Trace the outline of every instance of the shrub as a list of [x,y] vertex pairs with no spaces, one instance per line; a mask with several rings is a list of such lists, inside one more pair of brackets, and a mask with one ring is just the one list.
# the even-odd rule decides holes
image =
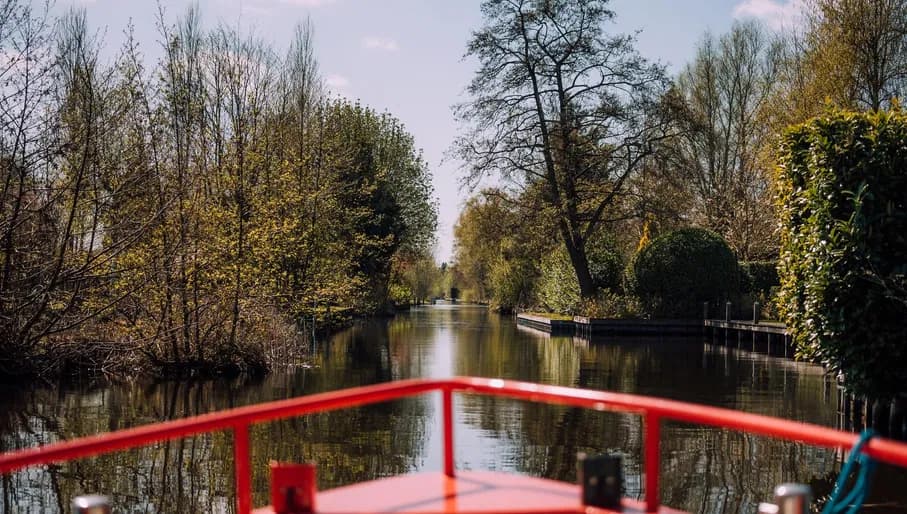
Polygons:
[[689,228],[672,232],[659,237],[644,247],[635,255],[628,271],[628,288],[639,297],[643,310],[653,317],[684,317],[693,318],[701,316],[703,301],[723,301],[738,290],[737,262],[735,257],[725,241],[715,233],[703,229]]
[[780,281],[779,300],[782,318],[791,330],[800,356],[820,361],[833,371],[844,372],[846,385],[858,394],[885,396],[905,391],[907,376],[907,279],[907,206],[907,116],[900,112],[853,113],[832,111],[788,130],[782,139],[777,177],[777,202],[781,224]]
[[773,287],[780,285],[777,268],[777,262],[773,261],[751,261],[740,263],[741,292],[745,292],[758,294],[767,294]]
[[596,298],[584,301],[579,308],[579,314],[591,318],[626,319],[638,319],[642,317],[642,310],[637,297],[630,295],[625,295],[611,291],[606,289],[599,292]]
[[[564,245],[559,245],[556,249],[545,256],[541,263],[541,276],[538,287],[539,299],[550,311],[575,314],[579,312],[583,303],[580,293],[580,289],[572,263]],[[600,290],[616,289],[620,285],[623,266],[623,262],[613,241],[604,235],[588,242],[586,249],[590,273],[596,287]]]
[[508,312],[533,304],[533,287],[536,280],[537,272],[530,262],[517,258],[509,259],[501,257],[492,264],[490,276],[493,293],[492,298],[492,307],[502,312]]
[[602,235],[588,242],[586,249],[590,272],[596,287],[600,290],[616,290],[620,288],[625,264],[615,241],[607,235]]
[[581,303],[580,288],[574,269],[566,249],[562,246],[558,246],[555,250],[549,253],[541,261],[541,276],[538,287],[538,298],[548,310],[561,313],[576,313]]

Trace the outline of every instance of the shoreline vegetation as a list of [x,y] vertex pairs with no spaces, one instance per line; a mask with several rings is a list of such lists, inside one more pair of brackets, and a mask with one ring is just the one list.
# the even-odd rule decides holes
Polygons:
[[608,0],[561,0],[529,3],[484,0],[482,25],[471,34],[466,53],[478,63],[464,101],[453,110],[465,127],[452,150],[466,165],[465,179],[473,191],[455,225],[454,283],[466,301],[488,301],[497,312],[542,312],[610,319],[702,319],[704,312],[725,314],[727,301],[735,308],[729,317],[750,320],[757,302],[759,319],[781,320],[791,330],[798,358],[818,360],[853,393],[887,398],[905,392],[907,357],[903,319],[907,316],[905,168],[903,152],[907,123],[898,99],[907,94],[907,2],[812,0],[802,3],[802,23],[791,29],[774,29],[753,19],[735,21],[725,34],[703,34],[691,60],[675,75],[637,51],[637,38],[612,30],[616,13]]
[[91,371],[116,376],[260,373],[302,355],[310,343],[312,318],[320,331],[345,326],[351,318],[380,314],[420,296],[419,271],[434,266],[432,248],[438,213],[429,169],[411,134],[391,115],[330,94],[318,70],[311,22],[300,23],[288,48],[276,49],[258,38],[223,24],[205,29],[197,6],[175,19],[158,16],[161,58],[151,63],[127,26],[124,43],[109,62],[102,60],[101,37],[89,30],[85,10],[72,9],[56,17],[39,5],[23,0],[6,0],[0,14],[0,69],[5,70],[0,110],[0,379],[7,381]]

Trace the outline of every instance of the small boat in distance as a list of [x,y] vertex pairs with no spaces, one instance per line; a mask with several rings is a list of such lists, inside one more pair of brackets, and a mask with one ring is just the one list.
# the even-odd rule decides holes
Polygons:
[[[660,504],[659,492],[660,424],[667,420],[718,427],[829,448],[849,449],[862,440],[858,435],[814,425],[731,410],[643,396],[486,378],[458,377],[446,379],[412,379],[322,393],[212,413],[0,454],[0,473],[9,473],[23,468],[80,458],[218,430],[233,430],[236,508],[238,514],[295,513],[307,512],[339,514],[399,512],[492,514],[511,513],[540,513],[681,512]],[[388,401],[437,391],[442,397],[443,470],[391,477],[316,492],[314,465],[271,463],[271,505],[253,510],[249,445],[249,426],[256,423]],[[643,500],[621,498],[621,468],[619,459],[608,456],[581,458],[580,485],[506,473],[479,471],[459,471],[455,470],[454,394],[486,395],[598,410],[634,413],[642,417],[644,430]],[[907,444],[875,437],[854,450],[880,462],[907,467]],[[109,511],[98,497],[92,497],[73,511],[95,514]],[[782,508],[772,512],[795,512]]]

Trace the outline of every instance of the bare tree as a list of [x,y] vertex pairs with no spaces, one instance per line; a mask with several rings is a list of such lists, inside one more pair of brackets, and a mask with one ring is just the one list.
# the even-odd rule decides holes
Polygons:
[[469,164],[468,181],[474,185],[491,173],[521,187],[543,184],[545,204],[557,218],[558,230],[568,252],[584,298],[596,294],[586,254],[586,244],[606,219],[607,211],[621,195],[627,181],[653,149],[653,142],[664,135],[664,125],[656,115],[657,98],[667,85],[662,67],[648,62],[635,52],[633,36],[607,35],[603,25],[615,17],[606,0],[486,0],[481,7],[487,24],[473,34],[466,54],[478,58],[480,66],[469,87],[470,101],[455,108],[456,115],[472,128],[455,143],[456,154]]
[[220,76],[215,79],[222,87],[217,96],[221,105],[218,109],[224,117],[225,140],[229,140],[229,149],[227,153],[230,203],[234,211],[233,227],[234,249],[231,256],[233,260],[232,311],[228,341],[231,346],[237,346],[237,329],[240,319],[240,302],[246,282],[251,278],[244,274],[244,265],[248,257],[247,253],[248,220],[251,215],[250,188],[257,183],[262,169],[253,157],[256,148],[265,129],[265,114],[273,82],[271,68],[273,57],[267,47],[255,37],[244,37],[235,31],[222,26],[210,38],[210,47]]
[[[850,84],[840,84],[852,93],[854,102],[860,107],[877,110],[889,105],[892,98],[901,97],[907,90],[907,0],[811,0],[810,27],[807,37],[812,52],[820,53],[832,51],[838,66],[845,67]],[[824,63],[832,62],[825,58]]]
[[770,36],[756,22],[736,23],[729,33],[717,38],[707,34],[700,44],[695,59],[678,76],[675,92],[679,101],[676,120],[679,134],[664,145],[660,162],[663,170],[676,177],[690,193],[691,203],[686,210],[691,222],[715,231],[724,237],[742,258],[768,257],[773,253],[773,223],[770,213],[770,177],[765,155],[771,136],[763,111],[772,95],[778,72],[778,49]]
[[55,151],[50,135],[54,124],[52,118],[52,65],[51,30],[46,12],[37,12],[15,0],[7,0],[0,5],[0,125],[0,171],[3,183],[0,195],[0,237],[2,241],[2,270],[0,274],[0,320],[3,332],[3,352],[9,361],[15,363],[32,350],[28,320],[37,318],[44,312],[40,307],[42,297],[47,291],[44,270],[53,252],[53,234],[55,230],[50,214],[52,193],[45,187],[47,182],[42,174],[46,171]]

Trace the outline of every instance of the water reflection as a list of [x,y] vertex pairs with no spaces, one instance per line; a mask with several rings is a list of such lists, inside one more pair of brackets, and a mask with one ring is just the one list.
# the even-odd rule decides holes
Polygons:
[[[687,340],[653,338],[586,341],[569,337],[555,337],[514,325],[512,318],[495,316],[478,307],[438,306],[417,309],[393,319],[364,322],[320,345],[312,356],[313,366],[273,374],[259,381],[238,380],[179,383],[86,384],[0,392],[0,448],[6,450],[242,405],[365,384],[419,376],[479,375],[646,394],[733,408],[835,426],[837,405],[820,368]],[[2,477],[0,512],[66,512],[69,498],[83,492],[101,492],[113,496],[121,512],[220,512],[232,510],[232,448],[229,434],[219,433]],[[415,470],[441,468],[438,396],[433,395],[345,411],[331,412],[256,426],[252,432],[253,483],[256,505],[267,502],[267,462],[272,459],[291,461],[312,460],[319,464],[319,486],[325,488]],[[624,457],[627,495],[640,497],[642,427],[639,417],[463,395],[456,397],[457,466],[470,469],[499,469],[570,481],[574,480],[576,452],[620,452]],[[808,482],[827,493],[841,458],[833,452],[720,430],[670,423],[663,428],[663,497],[668,504],[695,512],[754,512],[757,502],[767,499],[774,485],[786,481]],[[885,474],[876,501],[906,505],[898,486],[904,474]]]

